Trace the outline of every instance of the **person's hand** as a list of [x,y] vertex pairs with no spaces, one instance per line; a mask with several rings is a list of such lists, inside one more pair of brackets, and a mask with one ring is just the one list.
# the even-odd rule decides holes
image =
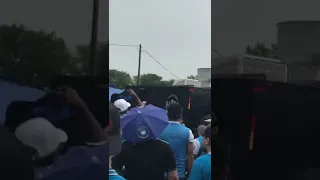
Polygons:
[[68,104],[69,104],[82,107],[83,105],[84,107],[84,103],[83,101],[78,94],[77,91],[71,88],[64,88],[63,90],[58,92],[60,94],[64,96],[67,100]]
[[137,95],[133,89],[128,89],[127,91],[130,95],[134,96],[138,96]]
[[112,169],[112,162],[114,155],[110,155],[112,156],[109,156],[109,168]]

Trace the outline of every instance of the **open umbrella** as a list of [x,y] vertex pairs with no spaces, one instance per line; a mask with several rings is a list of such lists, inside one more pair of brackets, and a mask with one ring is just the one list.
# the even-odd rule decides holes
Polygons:
[[152,139],[156,139],[160,137],[161,132],[166,128],[169,122],[168,121],[167,115],[165,110],[152,105],[148,105],[142,108],[134,108],[127,112],[127,114],[122,118],[120,122],[120,126],[122,130],[122,135],[125,140],[137,143]]
[[109,88],[109,100],[111,100],[112,93],[113,94],[119,94],[123,92],[123,90],[110,87]]

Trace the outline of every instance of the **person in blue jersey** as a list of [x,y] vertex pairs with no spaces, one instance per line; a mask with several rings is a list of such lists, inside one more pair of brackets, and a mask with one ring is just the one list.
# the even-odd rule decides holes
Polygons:
[[212,128],[210,127],[208,127],[205,129],[204,136],[202,139],[202,141],[206,148],[207,153],[206,154],[199,157],[195,160],[190,173],[189,180],[211,180],[211,146]]
[[198,137],[195,139],[193,145],[194,143],[194,156],[197,157],[201,155],[202,155],[203,151],[204,153],[203,148],[204,148],[203,145],[202,141],[206,127],[207,126],[201,125],[200,126],[199,125],[197,129],[198,133]]
[[180,123],[182,118],[183,109],[181,105],[177,103],[172,103],[168,105],[167,112],[168,117],[169,121],[169,124],[164,130],[161,134],[160,139],[161,139],[169,143],[170,146],[173,151],[176,163],[176,165],[179,177],[180,180],[185,180],[188,176],[188,172],[186,169],[190,171],[194,160],[193,145],[194,137],[190,129],[184,126]]

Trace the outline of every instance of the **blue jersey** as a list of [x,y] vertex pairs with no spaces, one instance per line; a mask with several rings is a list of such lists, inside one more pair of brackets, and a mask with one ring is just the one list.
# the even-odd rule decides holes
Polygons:
[[211,154],[206,154],[199,157],[195,160],[193,165],[191,171],[189,178],[189,180],[211,180]]
[[190,129],[180,124],[181,123],[170,122],[169,124],[162,133],[160,137],[160,139],[166,141],[170,146],[173,152],[175,158],[178,174],[180,178],[184,178],[185,176],[186,169],[187,155],[187,146],[189,142],[190,134]]
[[199,137],[195,139],[199,142],[200,146],[202,146],[202,142],[203,136],[199,136]]
[[118,174],[117,173],[115,170],[111,169],[109,169],[109,180],[125,180],[125,178],[124,178]]

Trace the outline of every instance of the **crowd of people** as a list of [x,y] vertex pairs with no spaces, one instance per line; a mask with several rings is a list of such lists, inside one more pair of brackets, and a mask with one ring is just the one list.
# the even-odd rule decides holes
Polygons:
[[106,179],[108,176],[107,162],[109,148],[107,136],[110,130],[107,126],[107,119],[104,123],[100,123],[91,112],[86,104],[79,96],[75,90],[69,88],[55,93],[55,96],[63,97],[67,104],[77,109],[77,113],[74,114],[73,118],[66,122],[57,122],[49,118],[39,116],[35,117],[20,109],[15,109],[14,114],[12,110],[14,104],[7,109],[6,121],[0,132],[3,145],[0,149],[1,159],[1,170],[2,179],[23,180],[69,180]]
[[166,110],[150,105],[140,100],[133,90],[127,91],[136,102],[136,106],[132,108],[130,103],[119,96],[113,96],[109,104],[109,120],[98,120],[89,107],[74,89],[67,88],[62,91],[55,92],[55,96],[63,97],[68,105],[75,109],[70,119],[62,121],[48,116],[33,116],[16,108],[13,114],[12,107],[8,107],[5,124],[0,129],[0,136],[4,145],[0,148],[1,166],[1,179],[24,180],[100,180],[104,179],[117,180],[127,179],[132,180],[211,180],[211,150],[214,139],[210,119],[206,119],[209,124],[198,126],[198,134],[194,135],[189,128],[183,124],[183,108],[178,102],[170,101]]
[[[157,125],[161,120],[154,118],[148,122],[141,119],[147,119],[151,117],[145,116],[140,111],[147,107],[132,90],[128,90],[137,102],[137,107],[131,107],[130,103],[120,97],[115,95],[111,100],[114,106],[110,106],[109,111],[118,111],[120,118],[114,117],[116,119],[120,119],[122,134],[127,133],[123,131],[132,131],[128,140],[122,137],[122,144],[120,154],[112,154],[111,163],[110,177],[117,172],[127,179],[131,180],[146,180],[150,179],[157,180],[207,180],[211,179],[211,149],[212,135],[211,118],[206,119],[207,125],[200,125],[198,128],[198,134],[194,135],[190,129],[183,124],[183,108],[175,98],[169,98],[176,95],[170,95],[166,103],[166,109],[159,116],[164,114],[164,118],[167,123],[163,129],[157,130],[162,125]],[[148,133],[155,135],[151,138],[139,137],[132,141],[134,133],[139,133],[140,127],[146,127],[150,132]],[[129,119],[134,122],[133,128],[128,130],[123,127],[125,123]],[[134,118],[129,118],[134,115],[133,109],[138,109],[139,116]],[[156,123],[157,127],[153,126]]]

